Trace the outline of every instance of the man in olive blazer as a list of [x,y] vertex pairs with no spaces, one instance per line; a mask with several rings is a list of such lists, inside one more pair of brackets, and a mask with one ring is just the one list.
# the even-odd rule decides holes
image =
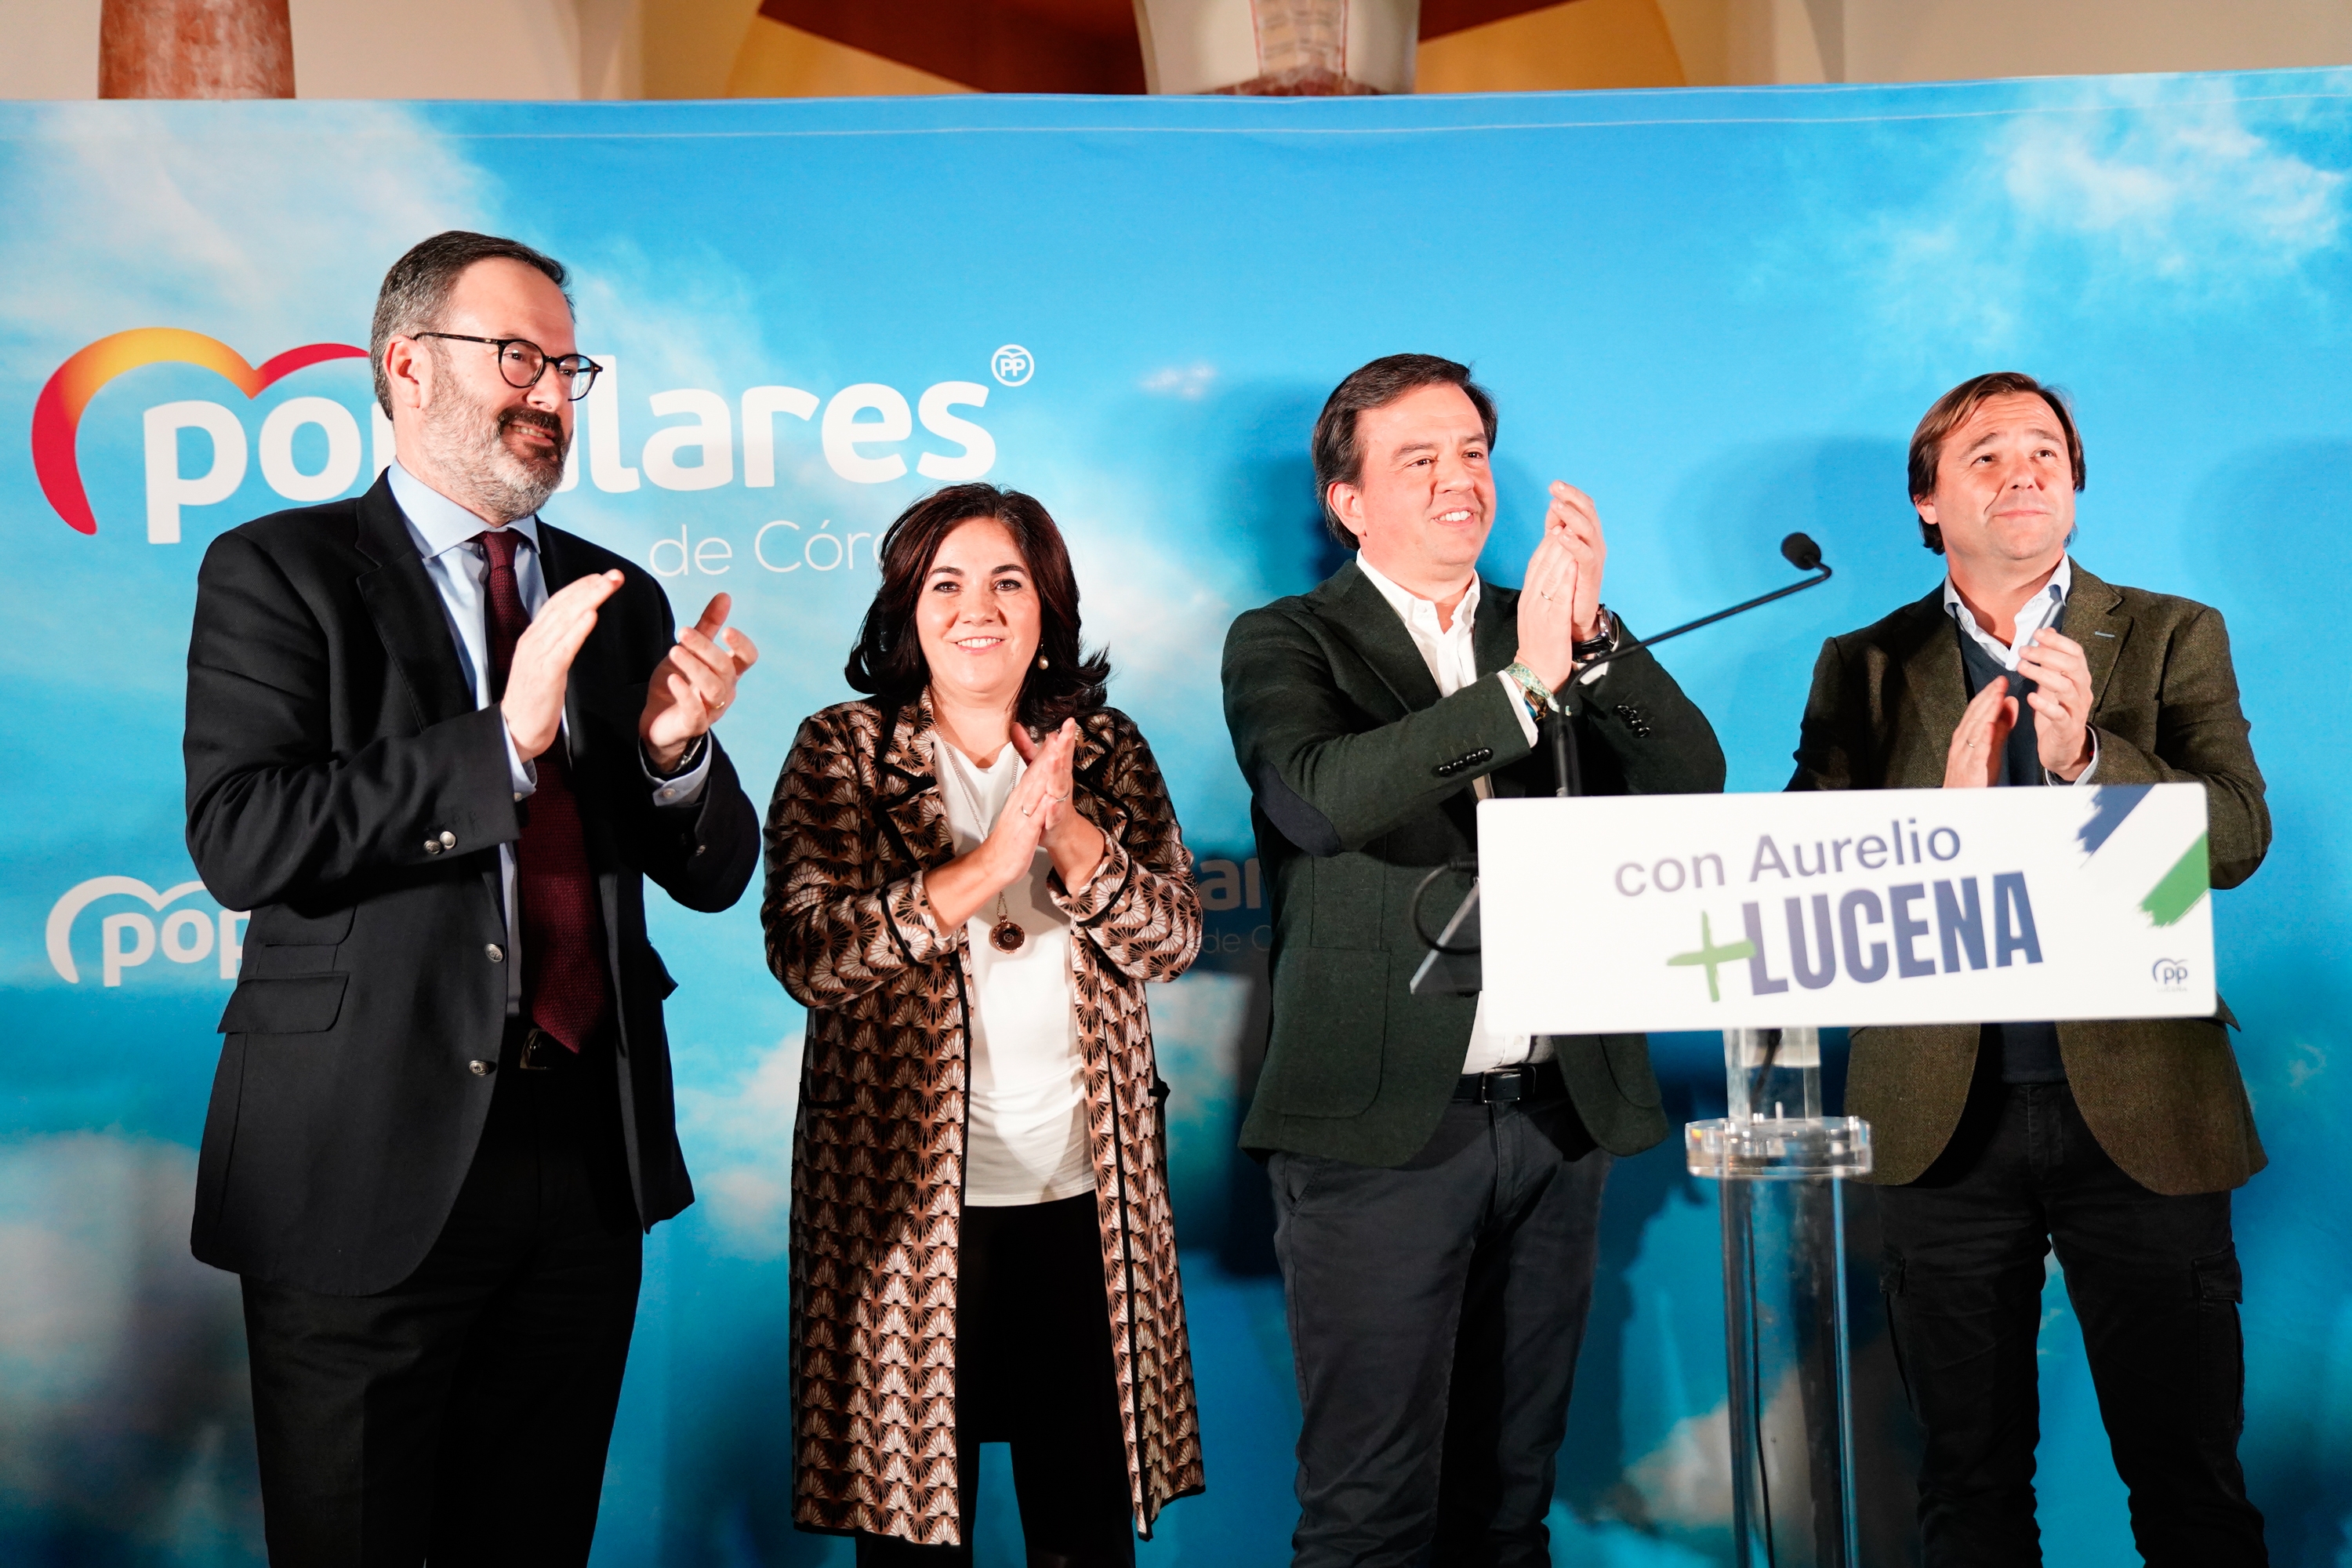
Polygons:
[[[1362,367],[1335,391],[1316,427],[1315,458],[1328,522],[1360,554],[1316,589],[1243,615],[1229,632],[1223,666],[1225,706],[1272,899],[1272,1034],[1242,1143],[1268,1159],[1302,1406],[1296,1564],[1549,1563],[1545,1517],[1595,1264],[1600,1196],[1611,1155],[1649,1148],[1667,1131],[1641,1036],[1507,1039],[1484,1028],[1475,999],[1411,994],[1410,981],[1425,951],[1411,912],[1415,888],[1431,870],[1475,851],[1477,800],[1554,792],[1535,721],[1576,668],[1629,639],[1598,600],[1604,544],[1590,499],[1560,484],[1520,593],[1478,579],[1475,567],[1493,519],[1493,405],[1457,363],[1399,354]],[[1599,794],[1719,791],[1725,764],[1709,724],[1647,652],[1602,664],[1570,689],[1586,791]],[[1443,923],[1469,885],[1454,875],[1430,891],[1428,919]]]
[[[2149,1563],[2261,1563],[2262,1518],[2246,1500],[2236,1453],[2242,1383],[2229,1194],[2265,1163],[2227,1034],[2226,1006],[2214,1018],[1868,1027],[1853,1030],[1845,1110],[1872,1124],[1885,1243],[1882,1281],[1908,1394],[1927,1432],[1919,1502],[1927,1567],[2039,1563],[2032,1479],[2037,1422],[2034,1350],[2046,1254],[2055,1246],[2079,1319],[2140,1549]],[[2220,613],[2189,600],[2107,584],[2066,555],[2084,467],[2080,437],[2063,401],[2025,375],[1999,372],[1961,384],[1928,411],[1912,442],[1911,487],[1928,545],[1950,562],[1945,584],[1867,627],[1828,641],[1815,668],[1792,790],[2201,783],[2208,792],[2211,886],[2228,889],[2254,874],[2272,834]]]

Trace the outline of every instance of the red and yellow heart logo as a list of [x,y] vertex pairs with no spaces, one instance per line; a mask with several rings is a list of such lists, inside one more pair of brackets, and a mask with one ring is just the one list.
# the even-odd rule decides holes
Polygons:
[[36,402],[31,426],[31,447],[37,478],[47,500],[64,521],[78,531],[94,535],[98,527],[79,473],[76,446],[79,418],[89,401],[108,382],[132,369],[155,363],[184,363],[211,369],[238,386],[249,399],[289,374],[325,361],[368,357],[368,350],[348,344],[317,343],[291,349],[254,366],[226,344],[201,333],[175,328],[144,328],[115,333],[86,346],[65,361],[45,384]]

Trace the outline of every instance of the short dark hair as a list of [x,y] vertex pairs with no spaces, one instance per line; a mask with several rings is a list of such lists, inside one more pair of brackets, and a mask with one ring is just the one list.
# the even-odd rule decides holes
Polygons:
[[1311,445],[1318,494],[1327,526],[1339,543],[1352,549],[1360,542],[1340,521],[1329,501],[1329,488],[1336,483],[1360,484],[1363,455],[1356,441],[1358,415],[1390,404],[1423,385],[1452,384],[1465,392],[1480,416],[1490,448],[1496,437],[1498,417],[1491,395],[1474,380],[1467,365],[1433,355],[1401,353],[1376,359],[1349,374],[1331,393],[1316,422]]
[[911,504],[893,521],[875,549],[882,577],[844,672],[851,688],[898,705],[914,700],[929,679],[928,663],[913,626],[916,606],[939,549],[958,525],[978,519],[995,519],[1009,530],[1037,589],[1041,612],[1039,648],[1047,668],[1028,671],[1016,704],[1015,720],[1040,733],[1103,705],[1111,665],[1099,649],[1089,658],[1080,648],[1079,594],[1063,536],[1046,510],[1030,495],[979,481],[945,488]]
[[[2059,388],[2042,384],[2025,373],[2006,371],[1979,374],[1955,386],[1938,398],[1919,422],[1911,439],[1908,454],[1909,493],[1915,503],[1935,491],[1942,446],[1948,436],[1988,401],[2002,395],[2025,395],[2040,396],[2052,410],[2067,443],[2074,489],[2080,492],[2086,484],[2086,466],[2082,444],[2065,394]],[[1925,547],[1940,555],[1945,552],[1939,527],[1921,519],[1919,524]]]
[[[388,417],[393,410],[383,357],[389,340],[395,336],[412,336],[437,326],[459,277],[475,263],[489,259],[512,259],[534,268],[563,289],[569,278],[566,268],[551,257],[517,240],[454,229],[438,234],[415,245],[394,263],[383,279],[372,321],[370,351],[376,398]],[[572,305],[571,294],[565,290],[566,306]]]

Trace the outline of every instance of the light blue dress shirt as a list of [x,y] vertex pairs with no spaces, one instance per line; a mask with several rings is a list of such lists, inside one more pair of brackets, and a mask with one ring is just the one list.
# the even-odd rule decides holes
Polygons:
[[[492,702],[486,616],[488,565],[486,550],[475,540],[488,526],[478,517],[415,478],[395,458],[387,469],[389,487],[448,622],[461,668],[475,695],[478,710]],[[537,537],[539,520],[535,515],[507,525],[520,538],[514,559],[518,591],[527,613],[534,617],[549,599]],[[507,937],[508,1014],[520,1014],[521,979],[520,931],[515,916],[516,863],[513,844],[499,847]],[[705,744],[695,766],[675,779],[656,776],[639,752],[656,805],[688,805],[698,799],[708,781],[712,749]],[[521,801],[536,791],[536,767],[520,755],[510,733],[505,736],[515,801]]]

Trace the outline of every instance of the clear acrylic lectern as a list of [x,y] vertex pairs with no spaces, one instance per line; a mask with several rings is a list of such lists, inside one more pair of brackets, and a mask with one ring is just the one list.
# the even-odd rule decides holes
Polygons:
[[1688,1124],[1685,1152],[1692,1174],[1721,1181],[1734,1548],[1736,1568],[1858,1568],[1843,1237],[1843,1180],[1871,1170],[1869,1128],[1858,1119],[1822,1116],[1819,1030],[1810,1027],[1724,1030],[1728,1100],[1727,1119]]

